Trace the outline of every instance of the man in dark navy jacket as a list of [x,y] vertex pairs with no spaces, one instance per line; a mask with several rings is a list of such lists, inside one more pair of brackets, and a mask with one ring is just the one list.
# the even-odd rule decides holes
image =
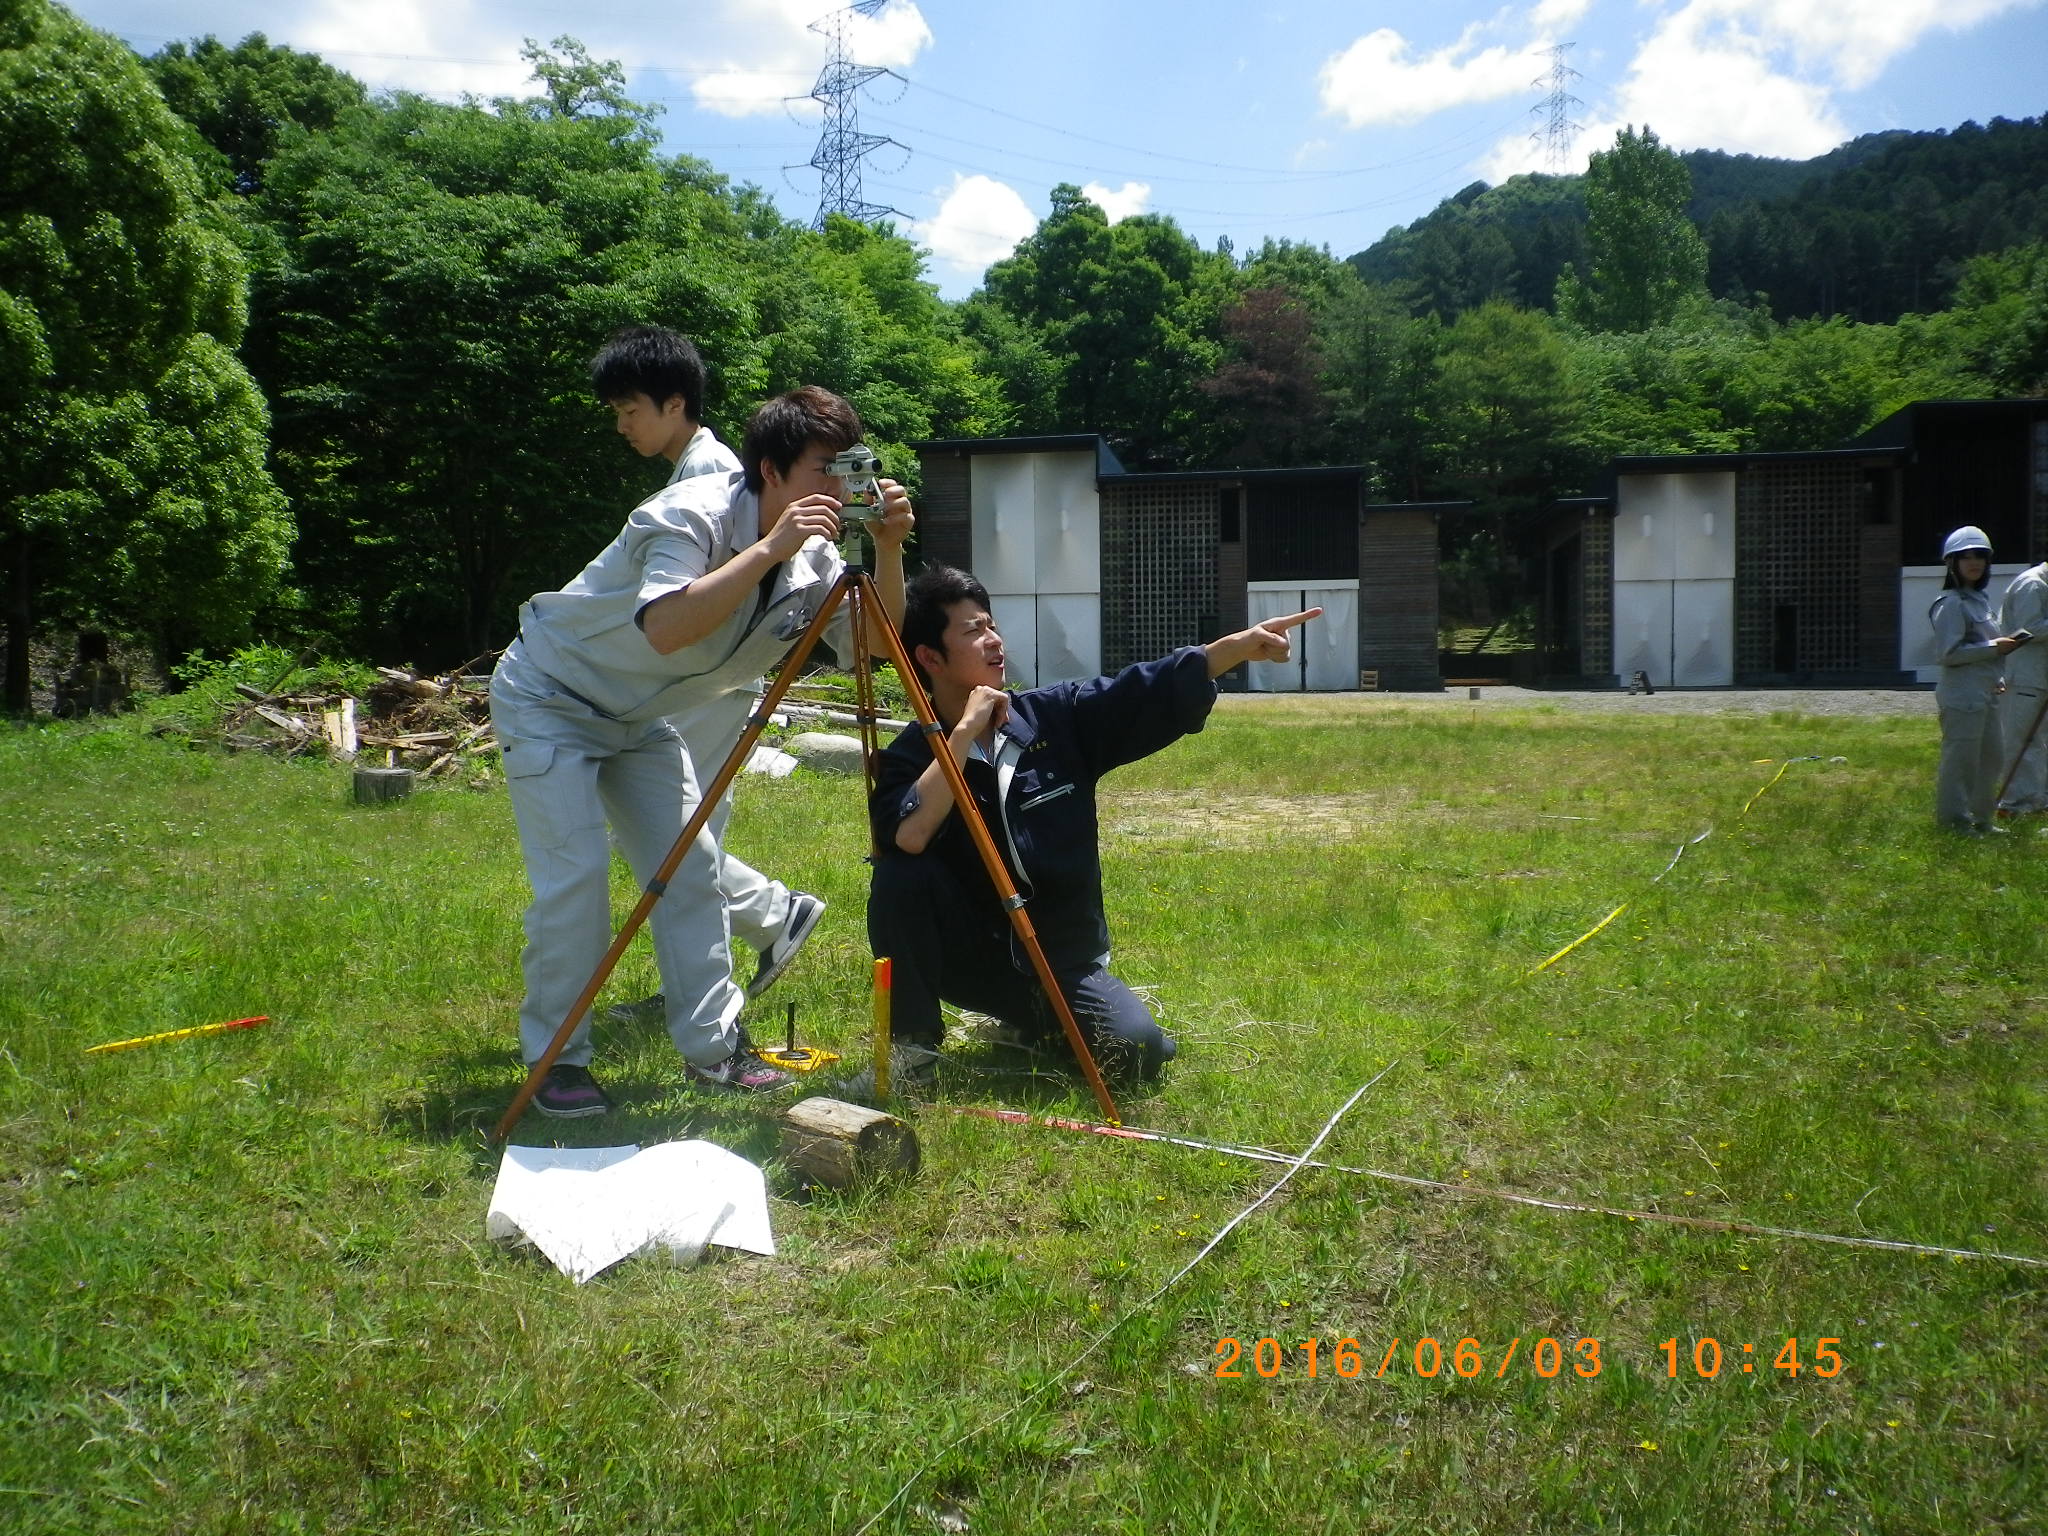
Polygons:
[[[919,575],[907,590],[902,638],[927,687],[955,758],[1027,907],[1053,973],[1105,1070],[1151,1078],[1176,1051],[1141,1000],[1106,970],[1110,946],[1103,901],[1095,785],[1103,775],[1203,728],[1216,696],[1215,678],[1244,661],[1286,661],[1289,631],[1321,613],[1314,608],[1102,677],[1012,693],[1003,691],[1004,651],[984,587],[966,572],[939,566]],[[1000,1018],[1032,1041],[1065,1038],[955,807],[951,788],[922,730],[912,726],[882,753],[870,809],[877,850],[868,910],[871,947],[893,962],[892,1038],[903,1049],[894,1077],[906,1087],[928,1083],[943,1034],[940,1001]]]

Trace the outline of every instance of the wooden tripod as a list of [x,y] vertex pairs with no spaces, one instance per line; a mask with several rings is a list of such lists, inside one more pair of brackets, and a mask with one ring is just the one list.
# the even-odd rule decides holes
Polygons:
[[957,811],[969,831],[984,866],[1105,1117],[1112,1125],[1121,1123],[1115,1103],[1044,954],[1022,897],[1004,864],[961,769],[946,746],[942,727],[870,576],[850,567],[838,578],[747,721],[740,738],[713,779],[703,786],[700,801],[547,1047],[535,1063],[492,1135],[495,1142],[505,1141],[615,967],[752,750],[775,709],[805,663],[842,602],[851,603],[850,620],[866,782],[871,795],[878,738],[875,699],[870,667],[870,626],[899,674],[919,723],[950,786]]

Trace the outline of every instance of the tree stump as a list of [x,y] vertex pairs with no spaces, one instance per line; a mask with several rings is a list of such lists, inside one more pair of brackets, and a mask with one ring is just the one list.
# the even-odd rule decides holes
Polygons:
[[353,776],[353,791],[355,802],[361,806],[397,800],[409,795],[414,787],[415,775],[412,769],[387,767],[356,767]]
[[786,1161],[809,1180],[838,1190],[884,1178],[915,1175],[920,1165],[920,1148],[913,1129],[903,1121],[887,1113],[827,1097],[814,1097],[791,1106],[784,1114],[783,1151]]

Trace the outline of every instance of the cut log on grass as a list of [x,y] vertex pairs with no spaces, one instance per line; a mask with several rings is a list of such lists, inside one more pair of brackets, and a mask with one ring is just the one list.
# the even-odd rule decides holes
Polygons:
[[354,798],[357,804],[364,805],[397,800],[409,795],[414,787],[415,775],[411,769],[386,767],[356,767],[353,777]]
[[783,1154],[789,1164],[810,1181],[841,1190],[882,1178],[914,1176],[920,1165],[920,1147],[912,1127],[893,1115],[828,1097],[813,1097],[791,1106],[784,1114]]

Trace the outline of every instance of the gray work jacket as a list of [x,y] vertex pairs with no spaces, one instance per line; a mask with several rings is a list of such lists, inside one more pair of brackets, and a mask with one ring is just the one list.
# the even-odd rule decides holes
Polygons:
[[[779,666],[845,567],[837,547],[813,536],[777,570],[765,603],[751,593],[713,633],[666,656],[655,651],[637,623],[645,605],[722,566],[759,538],[759,500],[735,473],[701,475],[666,486],[636,508],[615,540],[562,590],[534,595],[521,609],[519,659],[547,674],[558,687],[607,717],[626,722],[663,718],[715,694],[754,690],[762,676]],[[843,663],[851,650],[846,609],[839,610],[823,636]]]

